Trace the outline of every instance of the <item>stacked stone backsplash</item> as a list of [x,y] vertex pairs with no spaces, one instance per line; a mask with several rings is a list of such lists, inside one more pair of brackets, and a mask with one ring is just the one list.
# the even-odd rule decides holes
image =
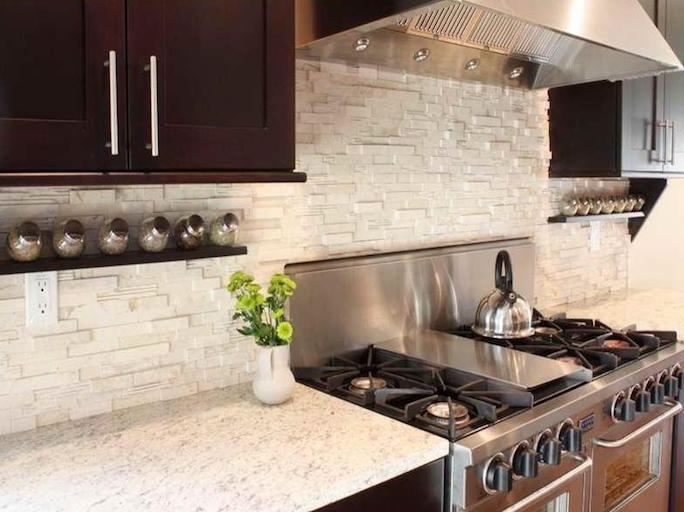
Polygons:
[[0,188],[0,233],[24,219],[34,219],[47,229],[55,217],[76,216],[93,232],[104,215],[121,215],[135,225],[152,213],[167,214],[172,222],[185,213],[236,212],[242,220],[241,241],[250,248],[247,256],[136,266],[59,272],[59,323],[55,327],[37,330],[24,327],[24,275],[0,277],[0,433],[19,431],[250,380],[254,352],[252,342],[236,333],[231,322],[232,302],[224,288],[229,272],[240,268],[255,273],[262,282],[288,262],[352,254],[413,248],[501,237],[532,236],[537,246],[536,306],[542,308],[626,288],[628,237],[626,222],[602,224],[600,250],[590,251],[590,230],[582,224],[549,225],[546,221],[566,195],[602,190],[607,196],[625,192],[627,184],[621,181],[548,180],[547,99],[545,92],[528,92],[403,74],[375,68],[301,61],[297,63],[297,170],[309,173],[307,184],[282,184],[112,187],[108,188]]

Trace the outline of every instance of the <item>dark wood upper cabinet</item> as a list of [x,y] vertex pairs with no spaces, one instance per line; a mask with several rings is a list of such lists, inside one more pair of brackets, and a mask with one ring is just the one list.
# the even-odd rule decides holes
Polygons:
[[108,65],[111,51],[116,57],[116,70],[119,76],[125,73],[124,0],[0,0],[0,31],[2,41],[0,45],[0,169],[13,171],[34,170],[92,170],[126,168],[126,109],[125,86],[115,89],[117,97],[119,153],[114,156],[111,151],[110,76]]
[[281,0],[0,0],[0,184],[29,184],[30,176],[16,177],[18,171],[46,172],[51,184],[60,181],[54,177],[65,171],[110,171],[108,179],[89,179],[88,183],[117,181],[117,171],[126,171],[125,182],[160,182],[167,170],[170,182],[194,181],[249,181],[248,172],[258,181],[303,181],[303,175],[284,180],[282,172],[294,169],[294,2]]
[[[292,169],[294,164],[294,61],[293,2],[279,0],[128,0],[128,47],[131,135],[131,166],[135,169]],[[150,90],[156,80],[157,121],[152,116],[153,95]],[[158,142],[153,155],[152,132],[155,121],[158,127]]]
[[[549,96],[550,143],[552,155],[550,170],[550,177],[659,177],[684,172],[684,71],[664,75],[614,82],[600,82],[550,89]],[[680,59],[684,62],[684,2],[673,0],[640,0],[641,4],[657,25]]]

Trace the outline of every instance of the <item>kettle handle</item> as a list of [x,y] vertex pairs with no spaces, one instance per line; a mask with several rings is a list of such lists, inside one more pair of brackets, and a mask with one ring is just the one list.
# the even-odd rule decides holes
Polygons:
[[503,250],[498,253],[495,268],[495,287],[505,294],[513,290],[513,275],[512,266],[509,253]]

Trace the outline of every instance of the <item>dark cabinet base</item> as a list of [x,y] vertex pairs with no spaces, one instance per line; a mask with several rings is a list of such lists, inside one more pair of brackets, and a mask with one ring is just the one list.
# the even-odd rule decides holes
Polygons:
[[420,512],[442,512],[444,501],[444,460],[438,460],[347,498],[319,509],[318,512],[360,512],[365,511]]

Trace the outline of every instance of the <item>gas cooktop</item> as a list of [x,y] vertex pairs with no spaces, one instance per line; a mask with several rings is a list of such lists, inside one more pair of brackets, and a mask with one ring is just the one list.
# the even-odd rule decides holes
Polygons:
[[333,357],[327,366],[299,368],[292,369],[299,381],[344,399],[452,440],[465,436],[532,406],[535,398],[533,394],[524,390],[509,389],[496,382],[458,370],[426,364],[416,359],[371,346],[366,350],[356,351]]
[[617,331],[597,320],[578,318],[566,318],[548,319],[541,317],[536,312],[534,324],[535,335],[520,339],[495,339],[482,337],[473,332],[469,326],[462,326],[449,333],[478,341],[505,347],[555,360],[578,365],[591,370],[594,379],[608,372],[645,356],[666,346],[676,343],[678,334],[674,331],[639,331],[635,330]]
[[653,352],[676,342],[676,333],[668,331],[639,331],[617,332],[598,321],[582,319],[559,319],[551,320],[538,318],[535,322],[535,334],[528,338],[512,340],[483,338],[473,333],[468,325],[447,333],[432,331],[422,332],[334,356],[324,366],[296,367],[292,370],[300,382],[454,441],[458,440],[543,402]]

